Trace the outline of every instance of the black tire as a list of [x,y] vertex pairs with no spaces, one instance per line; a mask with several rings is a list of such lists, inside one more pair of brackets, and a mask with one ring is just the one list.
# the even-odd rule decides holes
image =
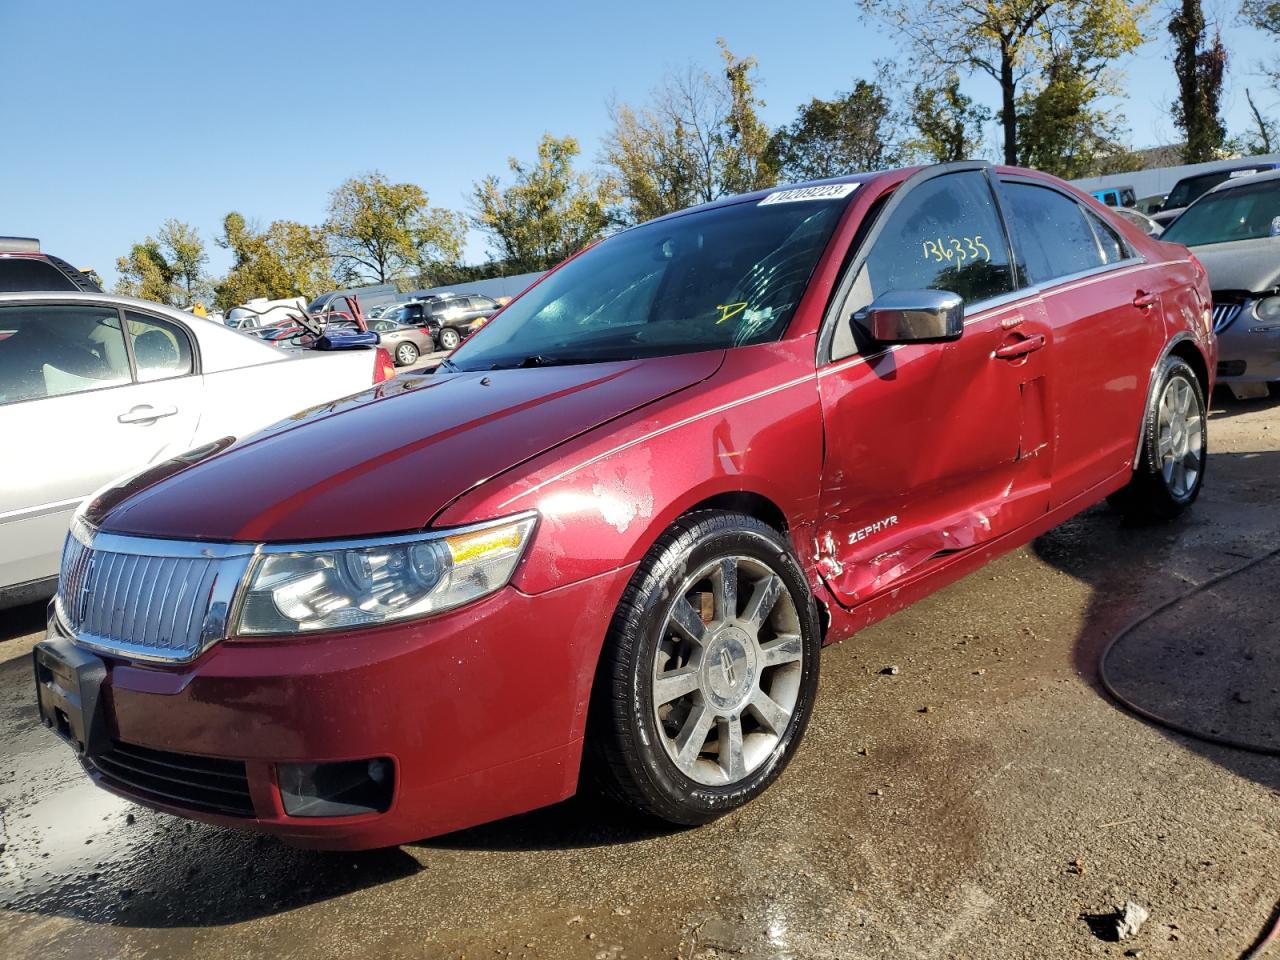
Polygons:
[[397,345],[393,354],[395,366],[407,366],[417,361],[420,354],[418,348],[412,342],[404,341]]
[[[1168,522],[1177,517],[1195,501],[1202,489],[1207,458],[1207,407],[1202,387],[1194,371],[1186,361],[1176,356],[1169,356],[1162,363],[1156,375],[1156,385],[1144,415],[1139,463],[1127,485],[1108,498],[1109,503],[1129,519],[1139,522]],[[1170,481],[1165,465],[1170,456],[1161,453],[1161,403],[1173,384],[1176,391],[1187,389],[1198,412],[1193,418],[1198,422],[1198,468],[1192,481],[1181,485]]]
[[[817,691],[821,637],[816,605],[788,540],[776,530],[751,516],[722,511],[701,511],[678,520],[654,545],[631,579],[611,622],[595,683],[588,727],[588,765],[593,778],[606,794],[639,811],[676,824],[695,825],[708,822],[756,798],[779,776],[798,746],[810,716]],[[794,607],[783,605],[780,592],[776,607],[797,622],[802,656],[786,682],[793,701],[790,717],[770,753],[757,752],[756,765],[735,782],[717,786],[690,779],[669,754],[655,709],[654,677],[668,625],[668,614],[683,584],[707,564],[734,557],[734,570],[742,560],[756,567],[757,576],[766,568],[780,579]],[[750,705],[740,706],[735,717],[741,755],[743,731],[756,721]],[[761,660],[748,686],[763,687],[765,672],[776,669]],[[716,726],[716,751],[723,728]],[[704,699],[701,690],[688,696]]]
[[441,350],[452,351],[461,343],[461,336],[455,329],[448,327],[442,328],[438,336],[438,342]]

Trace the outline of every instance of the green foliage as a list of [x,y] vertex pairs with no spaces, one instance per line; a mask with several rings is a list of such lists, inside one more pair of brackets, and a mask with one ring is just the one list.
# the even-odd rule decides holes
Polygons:
[[1213,42],[1205,47],[1206,27],[1200,0],[1181,0],[1181,10],[1171,18],[1168,29],[1174,40],[1174,65],[1179,87],[1179,98],[1173,104],[1173,120],[1185,134],[1186,140],[1182,160],[1187,164],[1203,162],[1219,158],[1225,143],[1226,131],[1220,116],[1220,101],[1227,60],[1227,53],[1219,35],[1215,35]]
[[999,85],[1001,96],[1000,120],[1004,136],[1003,150],[1005,163],[1017,163],[1018,95],[1024,80],[1043,74],[1062,48],[1068,49],[1077,63],[1092,64],[1109,62],[1137,48],[1143,40],[1140,24],[1149,8],[1148,0],[970,0],[958,4],[952,0],[857,0],[865,15],[882,20],[914,50],[926,83],[942,78],[953,65],[989,75]]
[[456,263],[460,260],[467,224],[462,216],[446,209],[429,207],[426,193],[418,185],[407,183],[392,184],[382,173],[374,172],[363,176],[350,178],[332,192],[325,227],[336,276],[344,283],[383,282],[402,280],[434,264]]
[[505,188],[495,176],[488,176],[475,185],[473,195],[473,223],[489,235],[490,243],[496,254],[514,272],[546,270],[602,235],[612,222],[611,211],[618,199],[615,182],[573,168],[581,148],[574,137],[556,138],[547,132],[538,145],[536,162],[527,166],[514,157],[508,159],[513,182]]
[[1280,148],[1280,126],[1273,120],[1264,115],[1258,106],[1250,90],[1246,88],[1245,93],[1251,116],[1252,126],[1245,134],[1232,140],[1228,145],[1232,151],[1245,155],[1258,155],[1269,154]]
[[1081,62],[1067,49],[1049,63],[1045,74],[1038,86],[1024,91],[1018,102],[1018,163],[1023,166],[1037,168],[1067,179],[1071,179],[1098,174],[1100,165],[1110,168],[1126,163],[1118,157],[1127,153],[1120,145],[1120,115],[1098,106],[1099,99],[1107,92],[1104,67],[1097,63]]
[[955,71],[950,71],[939,82],[917,84],[908,99],[908,111],[915,133],[904,145],[908,153],[932,162],[950,162],[977,157],[982,151],[982,129],[992,116],[991,111],[974,103],[972,99],[959,91],[960,78]]
[[852,89],[829,100],[813,99],[801,107],[795,120],[775,133],[771,147],[785,182],[797,182],[890,168],[902,162],[898,116],[883,78],[871,81],[857,79]]
[[204,244],[195,227],[174,219],[167,219],[162,226],[157,238],[147,237],[142,243],[134,244],[128,255],[117,259],[118,278],[115,293],[137,297],[168,305],[188,307],[209,294],[210,283],[203,269],[208,260]]
[[278,299],[301,296],[309,298],[336,285],[330,270],[326,238],[321,230],[293,221],[273,221],[265,231],[252,226],[239,212],[231,212],[224,218],[223,235],[217,242],[232,253],[233,265],[227,275],[216,285],[214,303],[224,311],[255,297]]
[[615,176],[624,206],[622,217],[630,222],[640,222],[726,195],[766,187],[777,182],[777,168],[770,147],[770,133],[757,114],[763,103],[756,94],[756,59],[736,57],[723,39],[719,41],[724,70],[716,76],[690,68],[678,73],[669,73],[653,92],[648,106],[612,105],[610,110],[613,127],[604,142],[603,159]]

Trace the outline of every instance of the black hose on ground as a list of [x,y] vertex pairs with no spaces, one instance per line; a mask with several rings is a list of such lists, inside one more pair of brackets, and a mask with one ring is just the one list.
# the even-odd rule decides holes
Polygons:
[[[1107,668],[1108,657],[1118,642],[1140,626],[1179,603],[1211,588],[1224,581],[1280,554],[1279,547],[1218,575],[1163,603],[1129,623],[1108,643],[1101,656],[1099,664],[1099,680],[1109,695],[1128,711],[1162,727],[1193,738],[1227,747],[1270,756],[1280,756],[1280,749],[1253,744],[1192,729],[1141,706],[1120,693],[1110,681]],[[1253,945],[1241,956],[1239,960],[1260,960],[1280,939],[1280,903],[1276,904],[1263,931]]]

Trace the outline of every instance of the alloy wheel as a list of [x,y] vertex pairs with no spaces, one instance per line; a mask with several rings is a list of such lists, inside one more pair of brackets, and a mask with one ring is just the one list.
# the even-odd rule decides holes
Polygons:
[[743,555],[714,559],[686,579],[668,611],[655,658],[652,680],[653,707],[666,754],[685,776],[703,785],[724,786],[744,780],[771,756],[786,731],[799,700],[805,650],[796,603],[780,577],[765,563]]
[[411,364],[417,359],[418,352],[414,346],[408,343],[402,343],[396,350],[396,360],[403,366]]
[[1172,495],[1180,499],[1186,497],[1195,489],[1203,467],[1203,414],[1200,401],[1190,383],[1179,375],[1169,379],[1162,393],[1158,411],[1158,434],[1157,449],[1160,470],[1165,484]]

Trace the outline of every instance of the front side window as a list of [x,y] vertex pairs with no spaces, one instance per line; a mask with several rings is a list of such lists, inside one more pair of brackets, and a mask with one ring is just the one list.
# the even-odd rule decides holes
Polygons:
[[1026,283],[1043,284],[1062,277],[1103,266],[1105,262],[1098,241],[1082,207],[1069,197],[1051,188],[1019,182],[1002,182],[1000,188],[1004,208]]
[[163,320],[126,311],[125,318],[137,368],[137,377],[140,382],[156,381],[190,374],[194,368],[190,342],[186,333],[173,324]]
[[113,308],[81,306],[40,306],[0,307],[0,404],[64,395],[130,383],[131,375],[127,350],[117,311]]
[[464,370],[574,362],[595,362],[730,348],[775,340],[783,334],[856,184],[843,184],[818,196],[782,191],[760,201],[739,202],[648,223],[610,237],[563,266],[497,315],[451,357],[451,365]]
[[1280,179],[1268,179],[1245,186],[1234,187],[1206,195],[1183,213],[1161,236],[1162,240],[1193,246],[1262,238],[1280,235]]
[[976,170],[935,177],[910,189],[900,205],[892,211],[856,276],[848,305],[853,313],[871,304],[877,297],[892,291],[944,290],[959,294],[968,305],[1013,291],[1014,287],[1009,254],[999,218],[985,175]]

